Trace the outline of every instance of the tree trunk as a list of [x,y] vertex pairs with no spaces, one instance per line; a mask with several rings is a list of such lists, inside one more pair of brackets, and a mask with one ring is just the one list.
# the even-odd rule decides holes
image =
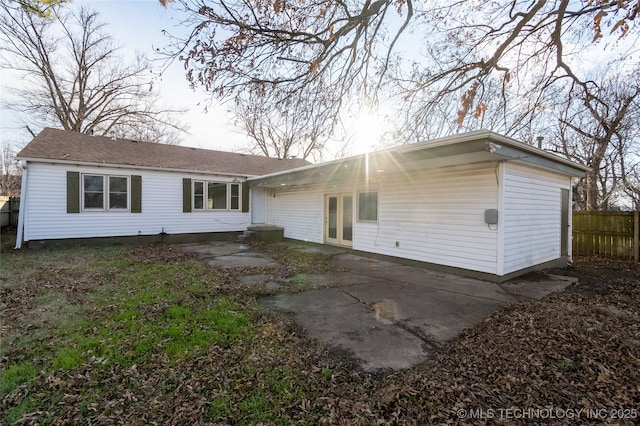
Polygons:
[[593,211],[598,210],[598,185],[597,187],[598,178],[596,169],[595,168],[585,174],[585,201],[586,199],[585,206],[587,211]]

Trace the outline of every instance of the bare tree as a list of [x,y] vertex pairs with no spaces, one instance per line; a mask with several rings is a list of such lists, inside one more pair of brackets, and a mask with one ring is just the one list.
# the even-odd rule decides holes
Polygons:
[[55,12],[58,6],[68,2],[70,0],[15,0],[26,12],[31,13],[38,15],[42,17],[46,17],[50,18]]
[[[412,10],[413,2],[401,7],[399,3],[384,0],[360,2],[325,1],[277,2],[266,1],[246,2],[239,0],[218,0],[214,1],[187,0],[178,2],[191,13],[191,18],[183,24],[193,29],[187,38],[174,37],[174,44],[166,50],[168,55],[184,61],[188,78],[193,85],[200,85],[219,97],[232,97],[241,92],[261,92],[276,99],[296,98],[300,93],[327,93],[332,96],[322,96],[322,102],[331,101],[315,108],[329,123],[337,124],[340,120],[341,109],[345,100],[353,102],[360,97],[375,97],[386,67],[394,61],[384,53],[392,51],[383,41],[387,40],[393,45],[396,40],[389,40],[384,18],[396,14],[396,8]],[[407,25],[401,23],[398,33]]]
[[[640,3],[636,0],[605,1],[595,0],[516,0],[404,1],[382,0],[273,1],[213,0],[174,0],[192,14],[186,23],[192,30],[186,38],[175,38],[167,53],[184,61],[191,84],[203,86],[219,98],[256,90],[276,99],[303,93],[330,91],[334,103],[323,113],[337,123],[347,100],[385,97],[396,97],[397,116],[405,121],[396,136],[398,144],[483,127],[533,142],[538,134],[550,133],[564,105],[563,135],[584,145],[559,152],[594,169],[583,182],[584,203],[592,208],[605,205],[622,188],[618,184],[632,170],[615,148],[627,144],[627,153],[639,142],[619,135],[629,113],[624,100],[635,96],[633,90],[617,98],[606,92],[610,85],[605,78],[640,67],[639,37]],[[609,72],[596,75],[591,72],[598,61]],[[616,190],[610,193],[611,183],[616,178]]]
[[[571,79],[577,84],[589,84],[574,70],[575,56],[585,47],[613,32],[620,37],[638,33],[633,22],[638,18],[640,3],[634,0],[608,1],[587,0],[574,2],[538,0],[534,1],[508,0],[489,2],[482,0],[464,0],[452,2],[425,2],[381,0],[353,1],[304,1],[178,0],[192,15],[190,36],[183,40],[176,40],[174,53],[185,62],[191,83],[202,85],[219,96],[261,85],[291,94],[320,82],[331,87],[335,98],[350,96],[375,96],[385,77],[400,63],[394,53],[403,34],[412,29],[424,34],[422,50],[427,56],[426,60],[416,63],[403,88],[405,98],[410,102],[412,94],[430,94],[421,105],[424,111],[437,107],[447,94],[460,95],[457,118],[460,123],[468,116],[480,116],[486,108],[486,82],[493,79],[506,84],[538,76],[535,86],[540,91],[561,79]],[[528,91],[530,85],[522,85]]]
[[562,94],[564,101],[559,103],[555,110],[558,115],[556,129],[549,145],[557,152],[567,158],[590,167],[590,171],[580,181],[577,188],[578,203],[586,210],[605,210],[611,207],[614,199],[633,187],[629,180],[637,170],[638,157],[637,152],[640,142],[640,87],[638,83],[637,70],[625,74],[608,72],[605,77],[599,78],[600,86],[586,91],[581,85],[571,84],[566,93]]
[[284,158],[299,157],[297,158],[318,160],[322,158],[326,142],[331,132],[332,125],[331,116],[327,117],[317,109],[327,105],[320,99],[323,95],[319,93],[300,94],[282,99],[265,96],[262,92],[254,91],[239,95],[236,99],[236,122],[250,138],[253,144],[248,149],[251,153],[264,155],[268,157]]
[[48,125],[82,133],[116,134],[133,138],[166,143],[179,143],[184,126],[176,118],[183,110],[163,107],[158,94],[153,88],[153,80],[149,64],[140,57],[130,64],[126,64],[112,38],[105,33],[104,24],[99,22],[97,13],[81,8],[77,13],[65,8],[45,16],[39,13],[33,13],[21,3],[9,3],[0,5],[0,51],[2,55],[1,66],[18,71],[23,77],[22,86],[12,88],[12,96],[4,102],[10,108],[21,113],[28,129],[38,129]]
[[14,197],[20,195],[21,168],[17,165],[13,148],[10,144],[2,142],[2,150],[0,153],[0,167],[1,171],[0,182],[0,195]]

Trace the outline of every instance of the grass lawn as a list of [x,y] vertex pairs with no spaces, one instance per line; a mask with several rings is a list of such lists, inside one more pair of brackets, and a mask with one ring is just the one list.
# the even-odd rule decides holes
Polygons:
[[[493,315],[419,367],[384,376],[366,374],[354,367],[350,358],[305,337],[287,317],[264,311],[255,301],[266,289],[239,285],[238,277],[250,270],[216,270],[171,246],[81,248],[14,252],[5,248],[0,264],[1,340],[0,418],[3,424],[152,424],[340,424],[437,424],[466,420],[474,408],[503,418],[503,408],[607,409],[607,421],[620,409],[618,423],[634,424],[640,402],[640,310],[637,265],[586,262],[565,272],[578,274],[585,283],[536,303],[514,305]],[[327,259],[313,255],[278,252],[287,271],[312,272],[328,270]],[[595,420],[587,414],[554,420],[573,424]],[[280,274],[283,268],[258,272]],[[527,422],[514,417],[505,422]]]

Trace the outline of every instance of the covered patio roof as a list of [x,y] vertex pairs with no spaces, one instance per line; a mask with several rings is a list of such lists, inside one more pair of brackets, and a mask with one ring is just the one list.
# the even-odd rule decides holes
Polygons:
[[580,177],[590,169],[545,151],[493,132],[485,130],[481,130],[434,140],[401,146],[333,161],[288,170],[248,179],[251,186],[268,187],[278,187],[303,185],[322,182],[327,183],[371,177],[381,178],[382,176],[398,173],[406,174],[416,170],[486,162],[505,161],[530,165],[569,176]]

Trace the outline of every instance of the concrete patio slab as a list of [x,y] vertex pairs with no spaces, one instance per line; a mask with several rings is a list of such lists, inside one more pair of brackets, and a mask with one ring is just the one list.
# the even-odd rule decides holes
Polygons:
[[424,341],[413,334],[395,326],[390,322],[371,314],[371,309],[340,289],[323,289],[294,294],[281,294],[259,300],[262,305],[272,309],[288,311],[294,314],[295,321],[301,325],[310,336],[328,343],[350,353],[360,361],[363,369],[370,371],[408,368],[426,359],[427,353],[424,347]]
[[514,280],[505,282],[500,285],[508,293],[521,300],[538,300],[547,295],[553,292],[562,290],[571,285],[578,282],[578,278],[555,275],[548,275],[548,279],[536,281],[532,280]]
[[357,284],[365,284],[377,281],[384,281],[384,279],[365,276],[361,274],[346,271],[344,272],[329,272],[322,274],[300,274],[296,277],[296,281],[300,282],[304,287],[312,289],[313,288],[331,287],[342,286],[349,286]]
[[277,267],[279,264],[271,258],[254,255],[243,254],[241,255],[219,256],[214,258],[204,259],[204,262],[213,267],[225,268],[246,267]]
[[202,257],[213,257],[229,255],[237,253],[241,253],[250,249],[249,245],[227,242],[214,242],[206,244],[184,244],[180,245],[182,249],[187,252],[194,253]]
[[360,360],[365,370],[392,369],[405,368],[427,359],[431,353],[464,330],[515,299],[492,288],[493,292],[498,295],[496,299],[489,299],[484,296],[492,293],[484,287],[494,287],[493,283],[477,282],[478,294],[463,294],[459,292],[441,290],[418,284],[381,280],[377,279],[367,283],[323,289],[294,294],[280,294],[259,300],[263,306],[293,314],[296,321],[313,337],[337,346],[351,353]]
[[[472,279],[359,255],[342,248],[286,241],[282,243],[295,250],[331,256],[336,271],[320,274],[300,274],[286,279],[270,275],[247,276],[240,279],[243,285],[263,285],[277,294],[259,299],[259,303],[269,309],[288,313],[312,337],[348,352],[368,371],[393,370],[408,368],[426,359],[436,350],[459,335],[466,328],[471,327],[497,310],[512,303],[536,300],[570,285],[575,281],[565,277],[545,276],[543,280],[528,280],[519,279],[499,284]],[[220,268],[243,267],[276,267],[280,266],[267,252],[256,250],[247,245],[224,242],[211,244],[185,245],[184,250],[194,252],[209,265]],[[291,293],[292,288],[299,292]]]

